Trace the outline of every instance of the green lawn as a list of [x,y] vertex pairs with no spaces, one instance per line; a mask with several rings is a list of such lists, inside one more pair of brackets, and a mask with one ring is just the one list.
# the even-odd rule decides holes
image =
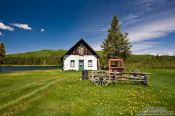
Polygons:
[[112,84],[106,87],[98,87],[94,85],[88,80],[84,81],[80,81],[81,72],[64,72],[56,70],[36,71],[20,71],[16,72],[0,73],[0,114],[3,115],[45,115],[45,116],[52,115],[71,115],[75,116],[82,115],[96,116],[97,115],[101,116],[112,115],[135,115],[138,111],[143,111],[145,107],[165,107],[167,111],[175,111],[175,69],[155,69],[147,70],[149,69],[143,71],[154,74],[149,77],[149,85],[146,87],[140,84],[124,84],[120,83],[116,84]]

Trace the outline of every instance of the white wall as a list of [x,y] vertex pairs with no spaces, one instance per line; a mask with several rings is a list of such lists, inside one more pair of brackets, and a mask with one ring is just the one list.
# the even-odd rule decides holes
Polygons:
[[[64,65],[63,70],[79,70],[79,60],[84,60],[84,69],[87,70],[97,70],[97,56],[93,55],[86,55],[82,56],[76,55],[65,55],[63,59],[63,61]],[[70,60],[75,60],[75,67],[74,68],[70,67]],[[92,60],[92,67],[88,67],[88,60]]]

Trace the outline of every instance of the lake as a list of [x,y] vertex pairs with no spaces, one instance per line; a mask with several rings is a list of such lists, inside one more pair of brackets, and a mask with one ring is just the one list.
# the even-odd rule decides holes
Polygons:
[[42,70],[55,69],[62,69],[62,67],[60,66],[0,66],[0,72],[14,71],[30,70]]

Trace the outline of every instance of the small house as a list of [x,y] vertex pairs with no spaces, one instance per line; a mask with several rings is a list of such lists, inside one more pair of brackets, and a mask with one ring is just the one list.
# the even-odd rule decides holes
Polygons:
[[95,51],[82,39],[80,39],[75,45],[68,50],[62,58],[63,71],[64,70],[97,70],[99,66],[99,57]]

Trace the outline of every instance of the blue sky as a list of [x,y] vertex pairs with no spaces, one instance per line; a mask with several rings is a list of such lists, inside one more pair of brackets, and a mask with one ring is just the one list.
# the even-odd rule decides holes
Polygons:
[[24,52],[43,49],[68,49],[81,38],[84,38],[95,50],[100,50],[100,45],[106,36],[107,35],[107,31],[110,26],[111,20],[113,15],[118,15],[121,26],[121,31],[129,33],[129,41],[133,44],[132,49],[132,54],[164,54],[175,55],[175,0],[0,0],[0,41],[4,42],[6,46],[7,53],[15,53]]

